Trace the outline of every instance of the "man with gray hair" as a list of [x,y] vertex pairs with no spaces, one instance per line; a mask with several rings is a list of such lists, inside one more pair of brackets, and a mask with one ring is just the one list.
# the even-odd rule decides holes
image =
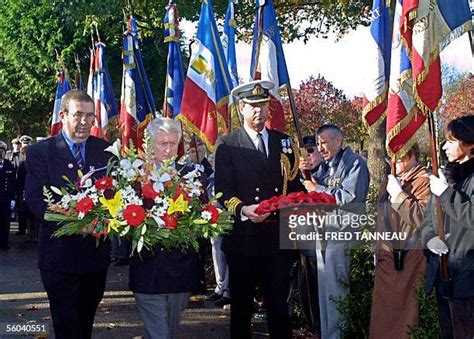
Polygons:
[[[304,181],[305,188],[309,191],[324,192],[330,194],[335,197],[338,208],[338,212],[340,216],[348,215],[346,218],[332,218],[323,225],[323,232],[352,232],[351,223],[346,224],[341,221],[363,213],[369,186],[369,173],[366,163],[362,157],[354,152],[348,147],[343,148],[343,134],[339,128],[331,124],[325,124],[316,131],[318,149],[324,161],[310,180]],[[316,245],[316,251],[318,267],[318,287],[321,321],[321,337],[327,339],[340,338],[340,316],[334,298],[345,297],[348,291],[341,285],[341,281],[348,282],[350,270],[350,250],[347,242],[328,239],[325,250],[321,252],[321,246]],[[300,170],[313,170],[317,165],[302,159],[300,166]]]
[[[199,262],[197,252],[192,249],[183,250],[179,249],[164,250],[159,244],[151,251],[143,249],[140,255],[136,254],[131,258],[129,274],[129,287],[133,292],[149,338],[177,338],[181,312],[186,308],[191,292],[197,289],[199,285]],[[179,122],[169,118],[156,118],[148,125],[147,129],[153,139],[154,149],[154,161],[157,166],[177,155],[181,134],[181,127]],[[194,169],[174,163],[176,168],[183,175]]]

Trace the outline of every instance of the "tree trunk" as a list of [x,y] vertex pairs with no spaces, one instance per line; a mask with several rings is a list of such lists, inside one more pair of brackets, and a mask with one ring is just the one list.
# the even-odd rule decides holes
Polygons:
[[385,118],[379,125],[378,127],[369,127],[369,136],[368,159],[368,166],[371,178],[371,184],[374,188],[378,192],[381,185],[385,180],[389,169],[389,167],[385,160],[386,158],[385,141],[386,133],[385,129],[386,127]]

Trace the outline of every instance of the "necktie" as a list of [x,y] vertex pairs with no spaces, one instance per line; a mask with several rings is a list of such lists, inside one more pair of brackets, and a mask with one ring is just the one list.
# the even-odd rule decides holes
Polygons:
[[260,133],[258,133],[258,143],[257,145],[258,151],[262,153],[267,157],[265,145],[262,134]]
[[73,154],[77,164],[80,169],[82,169],[84,166],[84,160],[81,153],[81,148],[80,144],[74,144],[73,147]]

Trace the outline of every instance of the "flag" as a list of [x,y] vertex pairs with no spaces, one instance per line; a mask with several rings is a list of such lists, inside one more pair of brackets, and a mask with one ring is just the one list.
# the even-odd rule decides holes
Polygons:
[[105,52],[105,44],[99,41],[95,46],[94,74],[92,86],[93,88],[93,98],[95,105],[96,120],[92,130],[92,135],[99,137],[103,137],[108,138],[107,133],[107,127],[110,119],[118,114],[118,110],[111,80],[107,64]]
[[239,82],[238,74],[237,69],[236,52],[235,41],[235,29],[236,25],[234,0],[229,0],[229,2],[226,14],[223,33],[221,39],[225,57],[227,61],[230,75],[232,81],[233,87],[238,86]]
[[153,117],[156,110],[155,105],[149,84],[145,71],[141,54],[139,44],[136,20],[132,16],[128,23],[128,29],[125,33],[123,44],[122,56],[123,60],[123,71],[121,97],[120,120],[123,147],[128,147],[130,140],[134,143],[136,147],[141,148],[143,141],[144,131],[148,123]]
[[89,48],[90,52],[90,62],[89,73],[86,91],[88,95],[92,98],[93,96],[93,80],[95,72],[95,51],[94,42],[92,48]]
[[213,152],[218,133],[218,121],[227,131],[228,121],[228,110],[229,98],[232,88],[232,84],[216,24],[210,0],[203,0],[194,47],[186,77],[181,107],[181,112],[178,117],[184,124],[188,128],[202,139],[210,151]]
[[270,92],[271,96],[269,118],[267,122],[267,127],[276,129],[283,132],[285,129],[285,123],[284,112],[279,91],[281,87],[287,84],[291,88],[281,40],[280,33],[272,0],[257,0],[255,21],[253,35],[253,44],[251,64],[251,77],[254,81],[258,79],[271,81],[275,85],[274,89]]
[[405,20],[409,12],[404,8],[406,4],[411,5],[413,1],[397,0],[395,11],[392,41],[390,75],[386,129],[387,133],[386,146],[389,156],[399,158],[415,144],[415,134],[425,121],[426,117],[417,107],[413,91],[412,66],[409,58],[410,44],[411,39],[406,33],[412,31],[412,21]]
[[74,55],[76,67],[75,81],[76,89],[81,90],[85,90],[83,82],[81,69],[80,64],[80,60],[77,54]]
[[167,66],[165,89],[163,108],[163,116],[175,118],[180,112],[184,86],[184,74],[181,56],[181,52],[179,42],[179,17],[175,2],[171,2],[166,8],[166,12],[164,20],[164,39],[165,43],[169,43],[168,49]]
[[387,0],[374,0],[371,15],[370,37],[368,40],[370,45],[367,50],[368,56],[367,61],[370,67],[365,70],[367,82],[363,99],[363,117],[369,126],[377,125],[382,122],[386,112],[387,104],[389,82],[390,68],[391,36],[391,26],[390,9]]
[[53,136],[59,133],[62,129],[62,123],[60,119],[59,113],[61,108],[61,101],[63,97],[71,88],[70,84],[64,71],[60,71],[58,74],[58,78],[56,88],[55,98],[53,112],[51,129],[50,130],[50,135]]
[[414,20],[412,38],[412,51],[411,55],[413,68],[414,94],[418,105],[425,115],[435,111],[438,106],[442,94],[440,58],[439,54],[445,46],[464,33],[472,29],[471,14],[467,0],[439,0],[435,1],[423,0],[419,0],[419,2]]

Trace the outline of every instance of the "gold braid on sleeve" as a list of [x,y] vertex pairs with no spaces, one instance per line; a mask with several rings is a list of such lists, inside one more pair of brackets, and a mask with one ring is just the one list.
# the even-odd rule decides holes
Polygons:
[[225,201],[224,204],[227,210],[233,214],[234,215],[236,215],[236,209],[237,207],[242,201],[236,197],[233,197],[228,200]]
[[283,183],[282,194],[286,196],[287,190],[287,184],[291,173],[291,166],[290,161],[288,158],[285,154],[281,154],[280,160],[282,173],[283,179]]

